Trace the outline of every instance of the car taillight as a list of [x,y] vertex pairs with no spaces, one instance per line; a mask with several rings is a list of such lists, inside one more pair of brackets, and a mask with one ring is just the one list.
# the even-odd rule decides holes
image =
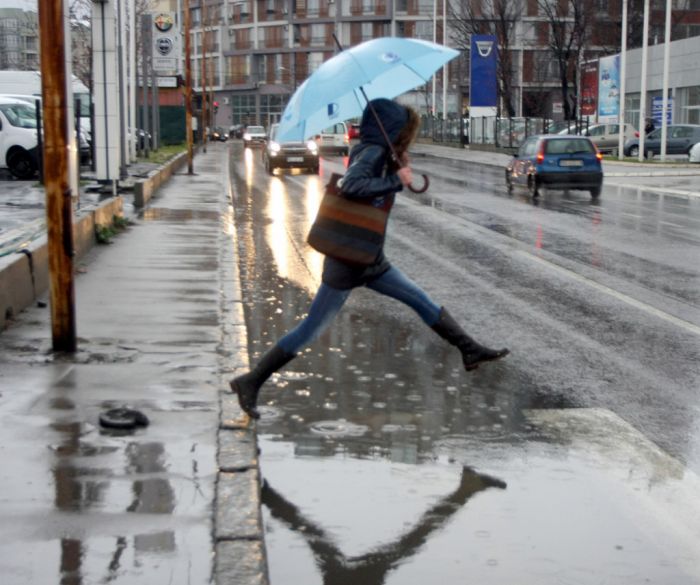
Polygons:
[[536,162],[539,164],[543,163],[545,158],[544,149],[544,143],[541,143],[540,146],[539,150],[536,156]]
[[603,159],[603,154],[599,151],[596,148],[596,157],[598,161],[602,161]]
[[640,135],[638,131],[635,131],[634,136],[637,138],[639,138]]
[[349,143],[350,137],[349,139],[349,135],[347,132],[344,136],[344,141],[345,143]]

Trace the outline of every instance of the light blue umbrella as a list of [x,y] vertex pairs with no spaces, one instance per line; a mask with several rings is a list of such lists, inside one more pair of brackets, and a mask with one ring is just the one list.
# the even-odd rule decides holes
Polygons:
[[334,123],[360,116],[367,105],[367,100],[378,98],[393,98],[429,81],[435,71],[459,54],[456,50],[434,43],[416,39],[392,37],[384,37],[365,42],[345,50],[323,63],[294,93],[282,115],[277,132],[277,140],[281,142],[305,140],[317,134]]

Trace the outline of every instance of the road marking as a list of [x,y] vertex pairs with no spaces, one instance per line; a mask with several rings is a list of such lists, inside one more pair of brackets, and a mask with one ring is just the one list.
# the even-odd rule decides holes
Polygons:
[[643,302],[637,300],[627,295],[579,274],[573,271],[553,263],[524,250],[516,250],[516,253],[524,256],[540,264],[583,284],[585,284],[601,292],[609,295],[631,306],[683,328],[691,333],[700,336],[700,328],[694,324],[669,314]]
[[700,198],[700,192],[679,189],[675,189],[662,186],[646,185],[638,185],[626,183],[618,183],[614,181],[606,182],[611,186],[628,189],[639,190],[649,192],[653,192],[661,194],[677,195],[689,197]]

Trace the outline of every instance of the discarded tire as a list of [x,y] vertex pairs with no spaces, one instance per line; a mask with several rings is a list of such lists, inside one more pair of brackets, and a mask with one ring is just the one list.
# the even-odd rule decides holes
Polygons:
[[150,421],[145,414],[137,410],[123,407],[108,410],[99,415],[100,425],[107,428],[120,429],[133,429],[140,426],[143,427],[148,426]]

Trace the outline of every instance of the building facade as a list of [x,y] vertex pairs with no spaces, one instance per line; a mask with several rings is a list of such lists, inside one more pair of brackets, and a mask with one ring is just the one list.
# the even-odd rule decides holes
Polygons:
[[15,8],[0,8],[0,70],[39,70],[38,24],[37,13]]
[[[267,125],[278,120],[291,94],[318,66],[337,52],[333,33],[344,47],[382,36],[398,36],[443,41],[443,4],[432,0],[246,0],[205,2],[201,0],[190,0],[192,31],[192,66],[194,90],[201,93],[203,72],[207,77],[205,85],[212,88],[219,106],[214,125],[259,123]],[[431,86],[421,88],[406,99],[421,111],[442,110],[442,86],[438,85],[434,101]],[[460,85],[457,66],[452,63],[448,81],[448,111],[459,112]],[[203,48],[206,66],[202,68]]]

